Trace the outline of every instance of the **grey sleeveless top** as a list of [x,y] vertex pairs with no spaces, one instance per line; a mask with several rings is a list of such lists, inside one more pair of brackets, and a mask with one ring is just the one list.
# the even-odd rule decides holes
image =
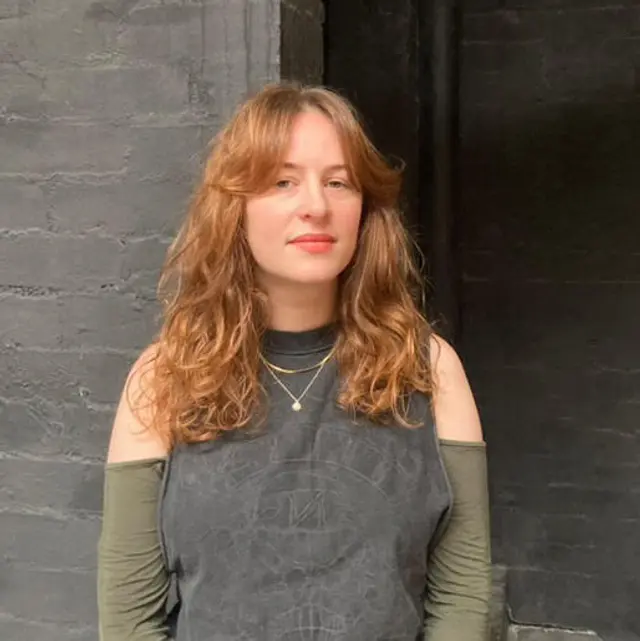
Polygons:
[[[252,436],[232,435],[216,442],[178,447],[172,452],[165,470],[160,513],[160,530],[168,568],[175,576],[180,601],[172,623],[175,641],[414,641],[422,637],[428,549],[438,525],[450,506],[451,498],[427,399],[415,393],[410,401],[410,417],[424,422],[421,428],[381,427],[361,418],[355,420],[337,407],[338,377],[334,361],[329,361],[301,402],[302,411],[292,411],[292,398],[265,372],[264,382],[269,398],[268,421]],[[268,360],[282,367],[297,369],[317,363],[331,348],[335,333],[331,327],[299,333],[269,331],[264,341]],[[296,397],[302,392],[315,372],[279,376]]]

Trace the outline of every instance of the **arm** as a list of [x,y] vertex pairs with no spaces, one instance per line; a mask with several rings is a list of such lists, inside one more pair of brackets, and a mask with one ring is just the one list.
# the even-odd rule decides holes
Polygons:
[[157,529],[158,502],[167,449],[157,436],[142,425],[150,415],[148,407],[144,412],[133,413],[130,401],[138,399],[141,392],[141,377],[149,373],[150,356],[148,352],[140,358],[131,371],[116,414],[105,473],[103,523],[98,549],[98,604],[100,641],[165,641],[169,638],[165,623],[170,577],[165,565]]
[[486,451],[477,410],[462,364],[452,348],[440,339],[432,339],[432,362],[436,387],[433,401],[435,417],[443,460],[453,494],[453,504],[446,524],[430,554],[427,580],[425,641],[485,641],[488,634],[491,575],[489,513],[487,482]]

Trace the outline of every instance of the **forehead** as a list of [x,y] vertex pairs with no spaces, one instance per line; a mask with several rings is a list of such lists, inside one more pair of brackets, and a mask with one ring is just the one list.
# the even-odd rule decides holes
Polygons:
[[292,123],[288,147],[285,154],[284,161],[299,164],[326,164],[331,165],[344,164],[345,154],[336,128],[327,116],[318,111],[310,110],[296,115]]

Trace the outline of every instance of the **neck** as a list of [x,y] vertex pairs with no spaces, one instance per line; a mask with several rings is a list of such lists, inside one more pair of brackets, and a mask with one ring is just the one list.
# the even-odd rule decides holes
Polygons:
[[318,328],[335,321],[335,313],[337,289],[336,282],[326,284],[270,288],[267,292],[268,300],[269,328],[280,331],[299,332]]

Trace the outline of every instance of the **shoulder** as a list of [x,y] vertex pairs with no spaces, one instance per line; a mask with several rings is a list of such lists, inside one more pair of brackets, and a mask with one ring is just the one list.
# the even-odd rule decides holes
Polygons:
[[439,336],[434,334],[430,339],[430,361],[434,387],[432,399],[434,416],[439,439],[447,440],[473,442],[479,442],[483,441],[482,429],[475,401],[462,363],[458,355],[452,346]]
[[111,434],[108,455],[108,463],[118,463],[164,457],[168,452],[168,448],[153,425],[154,405],[152,387],[156,346],[149,346],[138,358],[129,371],[119,402]]

